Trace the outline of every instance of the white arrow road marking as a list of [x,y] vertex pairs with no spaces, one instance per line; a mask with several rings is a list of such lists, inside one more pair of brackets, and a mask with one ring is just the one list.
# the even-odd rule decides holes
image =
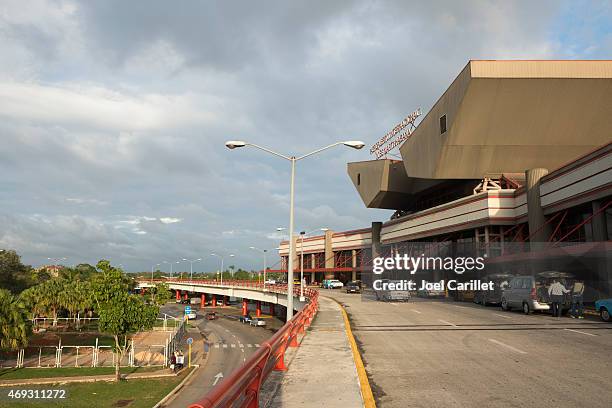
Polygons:
[[224,373],[220,372],[214,377],[215,379],[213,383],[213,386],[215,386],[220,379],[223,378],[223,374]]
[[508,316],[495,313],[492,313],[496,316],[508,319],[512,319],[512,317]]
[[455,327],[456,327],[456,325],[447,321],[439,319],[439,320],[441,323]]
[[417,313],[417,314],[421,314],[421,312],[417,310],[412,309],[411,311]]

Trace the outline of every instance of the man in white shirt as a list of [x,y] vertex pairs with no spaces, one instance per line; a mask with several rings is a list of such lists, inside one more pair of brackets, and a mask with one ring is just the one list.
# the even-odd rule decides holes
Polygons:
[[548,289],[548,293],[551,299],[552,305],[552,315],[560,318],[562,313],[561,306],[563,302],[565,293],[569,293],[569,290],[564,287],[556,278]]

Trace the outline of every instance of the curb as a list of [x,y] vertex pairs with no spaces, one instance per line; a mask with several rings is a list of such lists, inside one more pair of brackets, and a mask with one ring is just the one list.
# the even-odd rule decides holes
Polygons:
[[342,312],[345,325],[345,329],[351,348],[359,380],[363,400],[365,408],[376,408],[376,405],[372,390],[369,382],[365,368],[350,326],[349,318],[343,305],[335,299],[329,297],[323,296],[327,299],[333,300],[335,302],[339,305]]
[[152,407],[154,408],[158,408],[162,406],[172,398],[178,390],[180,390],[187,381],[189,379],[193,376],[195,372],[199,369],[200,365],[199,364],[197,365],[193,365],[194,369],[173,389],[163,398]]

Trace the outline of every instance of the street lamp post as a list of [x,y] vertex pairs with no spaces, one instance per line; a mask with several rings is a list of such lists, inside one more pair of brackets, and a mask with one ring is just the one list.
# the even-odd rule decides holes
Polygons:
[[[329,230],[328,228],[324,227],[308,232],[302,231],[298,234],[300,234],[300,247],[301,251],[300,262],[300,301],[305,302],[304,291],[304,277],[303,273],[304,265],[304,248],[303,244],[304,236],[312,233],[318,231],[322,231],[324,232]],[[278,228],[277,230],[282,230],[282,228]]]
[[[216,256],[220,258],[221,260],[221,264],[220,279],[220,283],[223,284],[223,278],[224,260],[224,256],[213,253],[211,253],[211,256]],[[229,257],[233,257],[235,256],[234,254],[230,254]]]
[[257,251],[263,253],[263,271],[264,289],[266,285],[266,277],[267,259],[266,257],[267,253],[267,249],[262,249],[252,246],[249,248]]
[[194,279],[193,278],[193,263],[195,262],[202,261],[202,258],[200,258],[193,260],[189,260],[185,258],[182,260],[190,263],[190,280]]
[[163,261],[163,263],[171,265],[170,266],[170,276],[173,277],[173,264],[178,264],[181,262],[177,261],[173,262],[167,261]]
[[153,283],[154,270],[155,266],[159,266],[162,264],[158,263],[154,265],[151,268],[151,283]]
[[365,143],[358,141],[351,141],[337,142],[313,151],[304,155],[298,157],[294,156],[287,156],[273,151],[267,148],[243,141],[228,141],[225,146],[232,149],[248,146],[264,151],[291,162],[290,202],[289,227],[290,234],[289,239],[290,243],[288,268],[287,307],[287,311],[286,320],[289,321],[293,316],[293,268],[294,264],[293,255],[295,248],[293,240],[294,222],[294,202],[295,168],[296,162],[303,159],[331,148],[340,145],[344,145],[352,148],[359,149],[364,147]]

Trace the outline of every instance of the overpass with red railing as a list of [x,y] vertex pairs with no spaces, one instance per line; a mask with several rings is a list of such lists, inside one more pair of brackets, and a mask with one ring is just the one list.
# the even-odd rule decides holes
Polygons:
[[[189,299],[189,294],[201,297],[200,305],[202,309],[208,300],[213,307],[226,305],[230,297],[243,298],[243,314],[246,314],[247,300],[255,301],[257,306],[257,316],[260,316],[262,303],[268,303],[273,311],[275,305],[287,306],[287,284],[267,284],[245,280],[226,280],[222,283],[211,280],[165,279],[151,279],[138,281],[136,290],[145,290],[159,283],[166,283],[171,290],[175,291],[176,300]],[[308,303],[312,289],[306,288],[304,301],[299,296],[299,285],[294,287],[294,310],[301,311]]]
[[[286,350],[290,347],[299,347],[298,336],[305,334],[305,330],[309,327],[318,310],[318,291],[308,288],[304,289],[304,300],[299,300],[300,289],[298,285],[294,290],[294,307],[298,312],[253,354],[242,366],[226,377],[198,401],[194,401],[190,408],[202,408],[241,407],[255,408],[259,406],[259,398],[261,387],[272,371],[287,371],[284,360]],[[177,297],[186,292],[202,296],[202,308],[205,304],[206,296],[212,296],[213,301],[220,295],[224,301],[228,297],[243,298],[243,314],[246,314],[245,299],[287,306],[287,285],[279,284],[266,284],[249,281],[224,281],[223,283],[205,280],[183,280],[179,279],[165,280],[143,280],[138,282],[136,289],[145,289],[161,282],[168,284],[169,288],[176,291]]]

